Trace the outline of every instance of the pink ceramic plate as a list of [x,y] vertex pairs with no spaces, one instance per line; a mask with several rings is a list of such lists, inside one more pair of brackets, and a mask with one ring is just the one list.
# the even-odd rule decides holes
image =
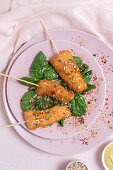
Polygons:
[[[82,152],[91,148],[94,146],[98,145],[104,141],[112,134],[113,118],[113,110],[112,112],[113,104],[113,88],[112,90],[113,84],[113,56],[112,58],[113,53],[111,49],[104,44],[100,39],[94,36],[84,32],[77,30],[69,29],[65,29],[67,30],[58,30],[50,31],[50,33],[53,39],[58,40],[56,39],[67,40],[72,42],[76,42],[78,45],[82,46],[88,50],[92,55],[95,54],[97,55],[95,57],[101,66],[103,70],[106,82],[106,92],[107,96],[106,97],[104,106],[100,114],[96,120],[91,126],[91,127],[85,130],[81,133],[71,138],[62,140],[51,140],[42,138],[37,136],[30,133],[25,129],[21,126],[15,126],[15,128],[18,133],[22,137],[29,143],[38,148],[44,151],[56,154],[76,154]],[[46,37],[45,39],[45,34],[41,34],[28,42],[16,53],[15,58],[19,56],[22,52],[32,45],[37,43],[38,42],[43,41],[48,38]],[[3,98],[5,106],[7,112],[6,112],[11,122],[12,123],[13,123],[17,122],[13,115],[11,113],[8,105],[7,104],[7,99],[6,90],[7,80],[5,77],[3,92]]]
[[[101,68],[94,57],[87,51],[74,43],[67,41],[55,40],[55,43],[59,51],[61,51],[65,49],[68,50],[72,51],[72,54],[78,56],[82,57],[83,61],[87,64],[88,64],[91,70],[93,71],[92,84],[96,83],[94,84],[98,87],[96,89],[91,91],[89,94],[85,96],[86,102],[91,102],[91,104],[87,104],[87,111],[86,115],[83,116],[84,120],[84,124],[80,124],[79,120],[80,119],[75,117],[71,117],[65,120],[64,128],[58,125],[60,124],[56,123],[51,126],[48,126],[44,128],[39,128],[34,131],[29,131],[32,133],[39,136],[51,139],[61,139],[68,138],[74,136],[82,131],[92,123],[98,115],[103,105],[103,104],[105,97],[105,83],[103,75]],[[16,60],[11,62],[13,65],[9,68],[7,69],[11,71],[9,71],[9,74],[15,77],[19,77],[30,76],[29,73],[29,69],[35,57],[39,51],[43,51],[46,56],[50,59],[55,55],[55,53],[52,47],[50,42],[48,40],[36,44],[30,47],[23,52]],[[8,104],[12,113],[18,121],[24,121],[23,114],[22,110],[20,106],[20,102],[22,97],[28,89],[29,88],[24,86],[19,83],[14,81],[16,80],[8,79],[7,84],[7,94]],[[98,81],[93,81],[96,76],[97,80]],[[23,124],[24,127],[27,128],[26,125]]]

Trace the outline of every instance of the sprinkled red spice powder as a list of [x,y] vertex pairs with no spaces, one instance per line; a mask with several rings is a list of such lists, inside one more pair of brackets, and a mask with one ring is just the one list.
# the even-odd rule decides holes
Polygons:
[[111,126],[108,127],[111,129],[113,128],[112,126]]
[[107,60],[105,59],[101,61],[103,62],[102,63],[106,64]]
[[84,138],[79,140],[82,141],[82,144],[88,145],[88,140],[87,142],[88,138]]
[[106,64],[107,61],[103,55],[101,58],[102,59],[102,63]]
[[97,80],[97,76],[96,75],[93,77],[93,81],[96,81]]
[[77,120],[82,124],[84,124],[84,119],[85,118],[81,117]]

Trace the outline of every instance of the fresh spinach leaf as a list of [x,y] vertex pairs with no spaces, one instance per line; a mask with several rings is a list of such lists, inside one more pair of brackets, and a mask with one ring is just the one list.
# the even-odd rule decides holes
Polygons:
[[82,76],[84,76],[84,74],[88,71],[89,67],[87,64],[83,63],[83,62],[80,57],[74,56],[72,57],[75,59],[76,63],[80,70]]
[[37,110],[41,110],[45,109],[53,107],[52,106],[52,101],[53,103],[52,98],[53,97],[45,96],[38,96],[41,98],[37,99],[37,97],[35,101],[35,106]]
[[63,128],[65,119],[66,118],[62,119],[58,122],[59,124],[59,126],[60,124]]
[[73,108],[72,115],[73,116],[77,116],[75,117],[81,116],[81,113],[78,112],[76,108],[76,106],[74,110]]
[[86,83],[89,83],[92,77],[92,70],[89,70],[88,72],[83,75],[83,78]]
[[58,74],[52,66],[48,66],[50,67],[48,69],[44,71],[44,78],[43,79],[49,80],[53,80],[58,79],[59,75]]
[[55,98],[53,98],[53,101],[54,105],[61,105],[61,102],[59,101]]
[[71,113],[75,108],[75,100],[73,98],[69,103],[71,107],[70,106]]
[[72,113],[72,116],[80,116],[86,113],[86,103],[82,103],[85,101],[83,97],[81,100],[81,96],[77,95],[74,99],[69,102],[70,106],[71,106],[70,109]]
[[86,112],[87,106],[85,100],[79,93],[75,93],[75,95],[74,99],[69,102],[70,106],[71,105],[70,109],[72,113],[72,116],[81,116],[85,114]]
[[69,88],[67,84],[68,83],[63,82],[62,84],[61,82],[61,87],[62,85],[65,89],[69,90]]
[[70,109],[71,113],[72,111],[72,116],[79,116],[79,114],[76,108],[75,101],[75,99],[72,99],[69,103],[69,105],[71,106]]
[[80,68],[79,68],[82,76],[84,76],[84,74],[88,71],[89,67],[87,64],[83,63]]
[[85,114],[86,112],[87,106],[85,100],[79,93],[75,93],[75,98],[74,96],[76,109],[78,112],[79,113],[81,114],[78,116]]
[[[29,82],[37,84],[39,80],[38,78],[34,77],[22,77],[21,79],[26,81],[30,81]],[[20,81],[19,80],[20,83],[26,86],[33,87],[35,86],[33,85],[31,85],[31,84]]]
[[87,89],[83,91],[88,92],[91,90],[96,88],[96,85],[92,85],[88,83],[87,84]]
[[80,68],[82,64],[82,61],[80,57],[74,56],[73,57],[75,60],[78,67]]
[[43,77],[44,70],[46,70],[50,65],[49,64],[49,60],[48,62],[47,58],[42,51],[40,51],[35,58],[30,68],[30,71],[32,75],[40,79],[44,78]]
[[30,100],[34,97],[35,93],[36,94],[34,89],[31,90],[26,93],[25,94],[22,98],[21,103],[21,107],[23,111],[23,112],[27,110],[34,110],[35,108],[35,107],[31,102]]
[[88,72],[89,66],[87,64],[83,63],[81,59],[80,58],[80,57],[73,56],[76,62],[78,67],[79,67],[81,74],[83,78],[87,83],[91,80],[92,74],[92,70],[89,70]]
[[42,96],[41,95],[39,99],[36,98],[38,98],[39,96],[35,98],[37,99],[36,100],[35,100],[34,104],[37,110],[40,110],[50,108],[57,105],[61,105],[61,102],[56,99],[49,96]]

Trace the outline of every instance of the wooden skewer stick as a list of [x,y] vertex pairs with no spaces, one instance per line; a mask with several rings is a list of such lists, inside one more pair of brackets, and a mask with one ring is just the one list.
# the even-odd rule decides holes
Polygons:
[[27,121],[23,121],[9,125],[0,127],[0,130],[3,129],[11,127],[22,124],[23,124]]
[[59,52],[53,41],[46,28],[43,22],[40,20],[40,22],[43,28],[48,36],[50,41],[55,49],[58,55],[59,53]]
[[6,77],[10,78],[23,82],[36,86],[40,86],[39,85],[28,81],[17,78],[13,77],[12,76],[1,73],[0,74],[0,75]]

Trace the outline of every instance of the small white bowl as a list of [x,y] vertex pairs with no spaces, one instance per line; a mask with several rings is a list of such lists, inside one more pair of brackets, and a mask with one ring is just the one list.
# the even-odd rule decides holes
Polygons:
[[107,144],[102,153],[102,163],[105,169],[105,170],[109,170],[104,161],[104,157],[105,151],[112,143],[113,145],[113,142],[109,142],[111,143]]
[[79,160],[77,160],[69,162],[66,168],[66,170],[68,170],[69,166],[74,163],[79,162],[85,165],[87,169],[88,170],[89,170],[87,166],[83,161]]

